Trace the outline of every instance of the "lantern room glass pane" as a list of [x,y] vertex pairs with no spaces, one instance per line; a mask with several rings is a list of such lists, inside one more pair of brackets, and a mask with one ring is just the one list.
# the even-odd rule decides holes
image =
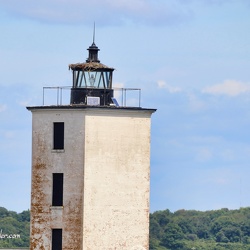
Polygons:
[[86,85],[87,87],[96,88],[105,88],[105,82],[103,80],[102,73],[100,72],[84,72],[86,77]]
[[100,89],[112,88],[112,82],[111,84],[112,78],[112,72],[94,71],[75,71],[74,74],[74,86],[77,88],[102,88]]

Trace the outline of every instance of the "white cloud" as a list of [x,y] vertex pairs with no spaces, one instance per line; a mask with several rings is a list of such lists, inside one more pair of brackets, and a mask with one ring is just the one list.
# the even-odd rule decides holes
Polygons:
[[30,98],[27,100],[19,101],[17,102],[20,106],[25,107],[29,106],[32,102],[32,98]]
[[5,105],[0,105],[0,112],[2,112],[6,110],[7,109],[7,105],[3,104]]
[[195,161],[202,162],[206,162],[212,159],[213,155],[213,154],[210,149],[206,148],[202,148],[198,149],[195,159],[197,160]]
[[189,93],[188,96],[189,101],[189,105],[190,111],[195,112],[199,111],[203,109],[204,109],[205,105],[205,102],[201,100],[193,93]]
[[116,82],[114,84],[113,82],[113,87],[116,88],[124,88],[124,83]]
[[22,16],[28,18],[44,22],[74,23],[93,23],[94,20],[100,25],[110,25],[108,24],[117,25],[129,21],[150,24],[164,25],[168,23],[178,22],[184,18],[184,19],[189,16],[189,11],[184,10],[178,2],[172,1],[166,2],[162,0],[155,1],[149,0],[91,0],[93,1],[79,0],[68,1],[64,0],[39,0],[35,1],[31,0],[11,0],[7,1],[2,1],[0,5],[2,9],[7,9],[9,12],[13,13],[18,17]]
[[202,90],[202,93],[206,93],[214,95],[221,95],[234,96],[238,96],[238,95],[250,92],[250,85],[249,83],[245,83],[233,80],[227,80],[222,83],[207,87]]
[[122,88],[124,88],[124,83],[121,83],[117,82],[113,84],[114,92],[114,96],[121,104],[122,100],[121,101],[122,96],[123,92],[122,93]]
[[[44,22],[75,24],[93,24],[94,20],[100,26],[113,25],[117,25],[128,22],[142,23],[149,25],[166,25],[186,21],[193,17],[195,12],[197,11],[197,7],[194,3],[201,3],[209,5],[228,4],[232,3],[234,0],[178,0],[180,1],[172,0],[119,0],[94,0],[90,1],[84,0],[35,0],[9,0],[7,1],[0,1],[0,7],[2,10],[6,10],[19,18],[22,17]],[[241,0],[247,3],[247,0]]]
[[120,0],[116,1],[110,0],[104,0],[103,3],[104,1],[106,6],[107,5],[113,8],[122,9],[126,9],[132,11],[143,11],[148,10],[148,6],[149,7],[147,2],[143,0]]
[[8,139],[10,139],[14,138],[15,133],[13,132],[15,131],[5,131],[4,133],[4,137]]
[[233,172],[236,170],[227,169],[223,168],[219,168],[217,169],[212,169],[208,170],[208,178],[207,178],[204,180],[208,183],[214,184],[220,186],[228,185],[238,179],[239,177],[238,173]]
[[114,96],[120,106],[125,106],[138,107],[141,105],[140,100],[140,93],[139,89],[127,88],[126,87],[124,83],[119,82],[115,82],[113,85],[114,91]]
[[226,161],[232,161],[236,159],[235,153],[234,150],[230,149],[226,149],[228,148],[225,149],[221,151],[223,152],[220,153],[223,160]]
[[180,92],[183,90],[179,87],[175,87],[170,85],[165,82],[166,81],[159,80],[157,83],[158,88],[162,89],[166,89],[169,93],[173,93]]

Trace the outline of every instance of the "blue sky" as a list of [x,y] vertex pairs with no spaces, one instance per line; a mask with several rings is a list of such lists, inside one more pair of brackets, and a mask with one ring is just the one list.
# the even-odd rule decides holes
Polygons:
[[102,63],[115,68],[113,83],[117,86],[142,88],[142,107],[158,108],[152,119],[151,170],[151,211],[169,209],[173,211],[180,209],[211,210],[226,207],[232,209],[250,206],[250,119],[250,4],[248,0],[121,0],[114,1],[108,0],[79,1],[38,0],[9,0],[0,2],[0,140],[0,187],[0,206],[19,212],[29,208],[30,204],[31,168],[31,113],[24,107],[42,104],[42,86],[71,86],[71,72],[67,69],[70,63],[84,62],[87,57],[87,49],[92,43],[93,22],[96,22],[96,44],[100,48],[99,57]]

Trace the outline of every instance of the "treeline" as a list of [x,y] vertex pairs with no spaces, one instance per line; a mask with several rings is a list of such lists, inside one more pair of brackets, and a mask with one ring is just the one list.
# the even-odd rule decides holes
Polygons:
[[0,207],[0,248],[24,247],[29,247],[30,219],[30,212],[29,210],[18,213],[12,211],[8,211],[8,210],[2,207]]
[[[155,213],[150,214],[150,250],[236,250],[250,250],[250,208],[242,208],[238,210],[230,210],[225,208],[223,209],[203,212],[192,210],[180,210],[173,213],[168,210],[153,212]],[[29,247],[30,217],[30,212],[29,210],[18,213],[0,207],[0,248],[25,247]]]
[[224,208],[223,209],[203,212],[190,210],[180,210],[172,213],[168,210],[154,212],[150,216],[150,250],[199,250],[203,249],[210,250],[250,250],[250,208],[241,208],[238,210],[231,210]]

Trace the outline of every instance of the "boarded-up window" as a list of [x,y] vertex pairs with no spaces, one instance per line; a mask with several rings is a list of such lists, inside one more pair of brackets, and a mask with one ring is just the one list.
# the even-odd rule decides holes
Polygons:
[[62,250],[62,229],[52,229],[52,250]]
[[54,124],[54,128],[53,149],[64,149],[64,122],[55,122]]
[[52,200],[52,206],[63,206],[63,173],[53,173],[53,183]]

